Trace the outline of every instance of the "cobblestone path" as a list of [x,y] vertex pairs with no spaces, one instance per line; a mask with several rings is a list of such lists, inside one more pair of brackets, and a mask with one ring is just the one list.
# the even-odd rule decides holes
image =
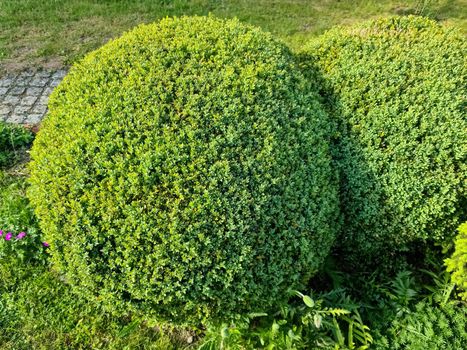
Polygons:
[[0,121],[23,124],[38,124],[46,114],[48,98],[54,87],[57,86],[66,74],[66,70],[51,71],[44,70],[36,72],[30,71],[26,71],[15,74],[10,74],[0,78]]

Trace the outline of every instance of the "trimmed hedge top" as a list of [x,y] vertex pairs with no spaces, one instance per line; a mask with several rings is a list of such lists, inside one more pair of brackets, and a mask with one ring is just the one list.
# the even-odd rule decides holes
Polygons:
[[467,48],[464,39],[454,31],[447,29],[428,19],[411,16],[376,20],[349,28],[339,28],[332,30],[307,46],[301,59],[310,76],[319,77],[324,82],[323,99],[338,122],[340,134],[335,152],[342,178],[342,196],[345,218],[343,246],[356,243],[360,248],[357,253],[370,252],[378,254],[395,248],[402,249],[406,243],[418,239],[440,241],[451,234],[467,213],[465,197],[466,182],[467,126],[465,114],[466,68],[465,53]]
[[89,55],[73,68],[50,98],[49,111],[32,149],[30,198],[51,248],[53,262],[76,290],[96,298],[114,311],[140,310],[166,320],[184,323],[233,318],[238,314],[265,309],[284,298],[288,288],[295,288],[322,262],[335,238],[338,206],[336,177],[331,169],[328,148],[329,123],[296,67],[288,50],[269,35],[235,20],[224,21],[209,17],[167,18],[158,23],[140,26]]

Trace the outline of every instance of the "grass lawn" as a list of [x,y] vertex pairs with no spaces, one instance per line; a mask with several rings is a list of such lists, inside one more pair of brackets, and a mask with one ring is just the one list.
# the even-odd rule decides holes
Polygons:
[[241,20],[261,27],[286,41],[291,47],[296,48],[309,38],[317,35],[337,24],[347,24],[378,16],[401,14],[422,14],[459,27],[463,33],[467,33],[467,0],[408,0],[404,1],[386,0],[132,0],[1,0],[0,5],[0,71],[10,71],[33,67],[58,67],[70,64],[88,52],[100,46],[105,42],[140,23],[151,22],[163,17],[198,14],[203,15],[210,13],[220,17],[237,17]]

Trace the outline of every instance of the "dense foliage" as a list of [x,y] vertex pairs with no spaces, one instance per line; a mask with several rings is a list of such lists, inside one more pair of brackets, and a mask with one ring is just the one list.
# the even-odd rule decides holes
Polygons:
[[385,350],[402,349],[413,350],[436,349],[461,349],[463,344],[467,341],[467,312],[466,303],[457,299],[449,273],[445,270],[441,259],[432,259],[442,253],[440,247],[426,247],[426,254],[416,261],[419,267],[409,264],[394,275],[386,275],[385,266],[376,266],[371,270],[371,274],[352,273],[345,273],[335,270],[332,275],[334,289],[329,294],[338,294],[347,293],[349,298],[332,298],[332,304],[351,309],[351,303],[357,304],[363,321],[369,328],[374,341],[369,349]]
[[466,223],[461,224],[458,230],[458,234],[455,240],[455,249],[452,257],[446,260],[447,270],[452,273],[452,280],[458,287],[462,291],[461,294],[463,299],[467,300],[467,221]]
[[53,263],[78,293],[103,303],[109,310],[120,312],[133,310],[174,322],[195,323],[208,319],[229,318],[258,309],[266,310],[285,297],[287,289],[296,288],[317,270],[333,243],[338,225],[337,187],[328,152],[329,123],[296,67],[289,51],[269,35],[235,20],[222,21],[209,17],[184,17],[141,26],[90,54],[73,68],[50,98],[49,111],[32,149],[30,197],[46,238],[50,243]]
[[[199,350],[207,350],[228,349],[235,350],[276,349],[306,350],[311,349],[368,349],[373,341],[369,328],[364,324],[357,310],[358,305],[354,304],[341,290],[334,290],[327,293],[319,294],[319,300],[296,291],[296,296],[300,297],[299,302],[292,297],[287,304],[277,305],[275,313],[270,314],[258,313],[251,315],[244,315],[243,320],[233,325],[223,324],[207,329],[205,336],[200,342]],[[344,306],[350,308],[344,310]]]
[[18,153],[25,148],[30,145],[33,139],[33,134],[28,130],[21,126],[6,123],[0,121],[0,168],[6,167],[12,164],[17,157]]
[[377,349],[381,350],[385,349],[392,350],[402,349],[407,350],[455,350],[462,349],[467,342],[467,308],[463,307],[459,307],[451,303],[441,306],[434,306],[422,301],[416,304],[414,310],[403,317],[399,319],[394,320],[386,331],[386,336],[380,339]]
[[442,27],[432,20],[411,16],[376,20],[348,28],[338,28],[331,30],[306,47],[301,58],[308,75],[316,82],[321,81],[323,100],[338,124],[335,155],[342,177],[341,197],[345,220],[342,246],[359,256],[366,253],[376,255],[406,248],[406,243],[417,239],[442,241],[448,238],[467,213],[465,196],[467,165],[467,148],[465,108],[466,68],[465,59],[466,41],[453,30]]

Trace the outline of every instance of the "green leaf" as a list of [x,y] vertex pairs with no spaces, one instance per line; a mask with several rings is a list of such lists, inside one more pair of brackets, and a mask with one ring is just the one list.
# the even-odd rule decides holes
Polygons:
[[318,314],[315,314],[313,318],[315,327],[319,329],[321,327],[322,323],[322,316]]
[[118,334],[118,337],[123,338],[127,337],[129,335],[137,329],[141,322],[141,320],[140,319],[136,319],[129,324],[122,328]]
[[315,302],[314,301],[310,296],[304,295],[303,296],[303,300],[306,305],[311,308],[315,306]]

